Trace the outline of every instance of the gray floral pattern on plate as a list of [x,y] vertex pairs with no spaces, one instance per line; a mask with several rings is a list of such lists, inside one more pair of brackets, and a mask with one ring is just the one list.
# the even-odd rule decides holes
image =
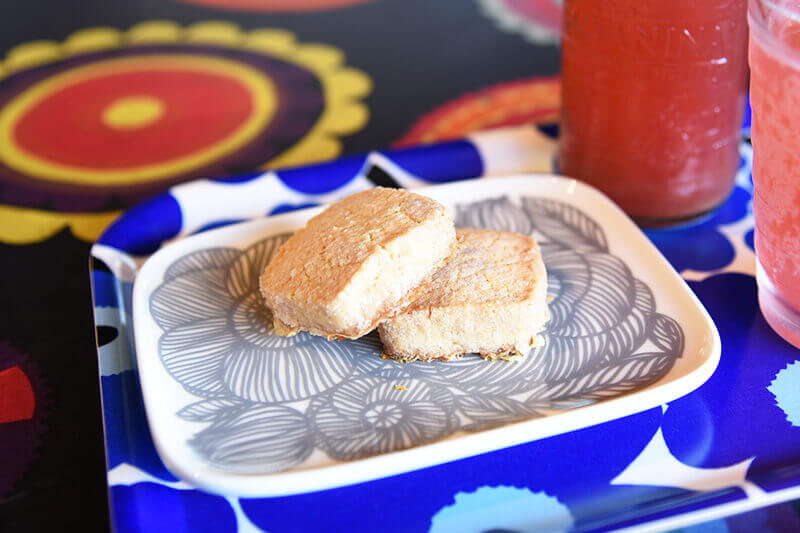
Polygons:
[[401,363],[380,358],[381,344],[374,333],[357,340],[330,342],[303,332],[289,339],[270,334],[270,313],[263,305],[257,289],[259,274],[289,235],[271,236],[245,249],[217,248],[190,253],[171,265],[150,300],[151,314],[164,332],[159,339],[159,356],[168,373],[189,392],[201,398],[177,412],[180,418],[207,424],[188,441],[200,456],[222,468],[264,473],[282,471],[300,465],[317,449],[336,460],[352,460],[433,442],[459,431],[476,431],[538,417],[641,389],[663,377],[684,351],[684,332],[674,319],[657,312],[651,288],[633,276],[626,264],[610,252],[603,228],[583,212],[568,204],[536,197],[524,197],[517,203],[503,197],[456,206],[456,226],[513,230],[538,237],[548,273],[551,317],[543,334],[545,343],[517,362],[487,362],[474,354],[448,363]]

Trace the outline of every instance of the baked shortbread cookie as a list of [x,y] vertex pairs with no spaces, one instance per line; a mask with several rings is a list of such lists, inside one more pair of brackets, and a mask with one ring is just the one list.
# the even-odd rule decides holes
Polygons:
[[537,336],[547,319],[546,299],[547,285],[546,272],[539,248],[533,238],[513,232],[476,229],[457,229],[457,235],[461,247],[432,278],[425,291],[400,314],[382,323],[378,328],[386,356],[407,361],[440,359],[447,360],[469,353],[477,353],[488,358],[526,355],[537,340]]
[[398,189],[377,188],[349,195],[308,221],[306,225],[286,241],[260,277],[260,291],[273,314],[275,334],[290,336],[302,330],[331,339],[358,338],[375,328],[382,320],[395,314],[416,297],[420,287],[453,251],[456,242],[454,225],[444,206],[426,197]]

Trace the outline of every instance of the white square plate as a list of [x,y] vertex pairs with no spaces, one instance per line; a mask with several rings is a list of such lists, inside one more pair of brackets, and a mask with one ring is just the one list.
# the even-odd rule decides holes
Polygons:
[[269,334],[269,317],[257,292],[257,277],[285,238],[322,209],[309,209],[221,228],[177,241],[154,254],[136,275],[133,306],[137,361],[148,421],[159,455],[171,471],[193,484],[210,491],[252,497],[284,495],[330,488],[387,476],[562,433],[649,409],[691,392],[708,379],[720,360],[720,337],[706,310],[679,276],[631,220],[600,192],[573,180],[554,176],[524,176],[459,182],[415,190],[449,207],[458,227],[487,227],[533,234],[540,243],[548,272],[551,319],[544,334],[546,343],[518,362],[487,362],[474,355],[450,363],[399,363],[380,359],[380,342],[374,334],[358,340],[330,342],[304,333],[288,339]]

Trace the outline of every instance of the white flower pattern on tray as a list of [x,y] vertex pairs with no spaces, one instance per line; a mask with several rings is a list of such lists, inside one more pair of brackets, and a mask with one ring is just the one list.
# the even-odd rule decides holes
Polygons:
[[164,332],[159,339],[159,356],[166,369],[187,391],[203,399],[178,411],[180,418],[209,424],[188,440],[192,448],[209,462],[226,469],[244,468],[249,472],[278,472],[302,464],[317,448],[336,460],[351,460],[437,441],[457,431],[475,431],[545,415],[545,411],[572,408],[646,387],[666,374],[683,351],[684,333],[675,320],[656,312],[652,292],[609,250],[603,229],[582,211],[558,201],[527,197],[517,204],[504,197],[456,207],[456,226],[506,229],[538,236],[548,271],[551,319],[544,333],[545,344],[518,362],[486,362],[475,354],[447,363],[400,363],[380,358],[380,343],[374,333],[358,340],[332,342],[304,333],[288,339],[270,334],[271,319],[258,294],[258,276],[288,235],[271,236],[243,250],[219,248],[190,253],[171,265],[150,300],[151,313]]

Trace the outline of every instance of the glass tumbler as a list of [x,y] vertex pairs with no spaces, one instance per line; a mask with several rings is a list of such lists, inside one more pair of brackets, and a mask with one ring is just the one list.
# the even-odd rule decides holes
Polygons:
[[751,73],[750,94],[753,117],[751,131],[754,154],[753,160],[755,236],[759,303],[764,316],[773,329],[795,346],[800,348],[800,1],[750,0],[748,16],[750,28],[749,58]]
[[566,0],[562,44],[562,115],[559,163],[560,173],[588,182],[605,192],[642,226],[668,225],[692,219],[719,206],[731,192],[740,161],[738,152],[745,99],[747,42],[746,0]]

